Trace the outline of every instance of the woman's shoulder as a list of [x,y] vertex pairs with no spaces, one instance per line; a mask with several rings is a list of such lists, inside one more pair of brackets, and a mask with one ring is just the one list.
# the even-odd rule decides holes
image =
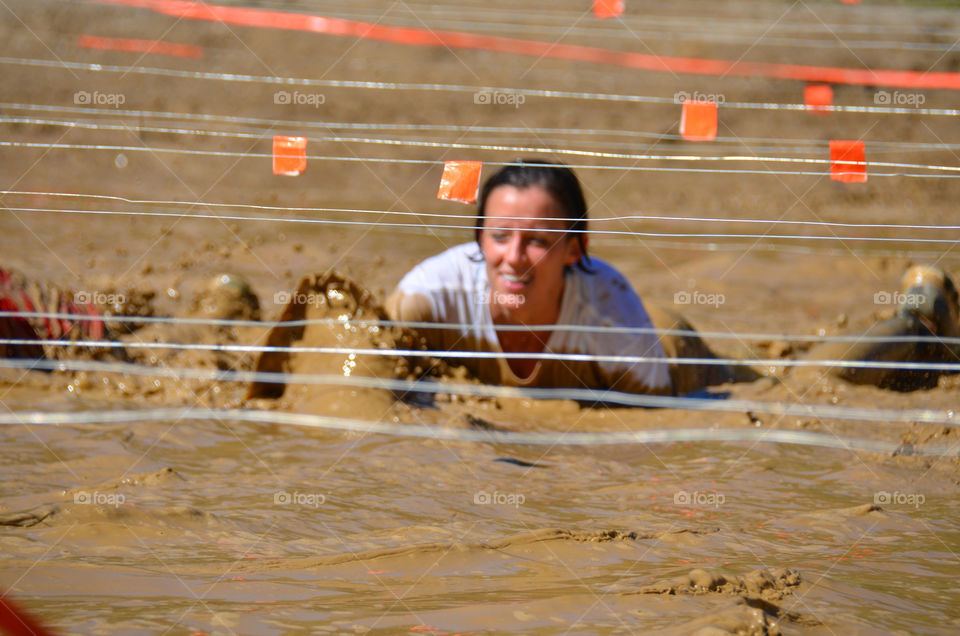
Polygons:
[[643,303],[631,284],[621,272],[605,261],[595,258],[590,258],[589,271],[574,269],[575,288],[578,296],[577,303],[586,316],[591,316],[589,322],[601,324],[629,326],[641,325],[649,322]]
[[477,278],[478,270],[482,270],[482,259],[477,243],[470,242],[452,247],[439,254],[430,257],[418,264],[400,282],[400,288],[435,289],[444,289],[471,286]]

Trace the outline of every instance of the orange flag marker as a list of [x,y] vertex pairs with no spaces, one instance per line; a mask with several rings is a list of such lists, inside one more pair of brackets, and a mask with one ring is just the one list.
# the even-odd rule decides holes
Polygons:
[[827,115],[832,112],[822,107],[833,105],[833,90],[831,86],[827,84],[807,84],[804,90],[804,98],[807,109],[810,112],[823,115]]
[[620,16],[624,13],[624,4],[623,0],[594,0],[593,5],[593,10],[596,17],[602,19]]
[[[861,141],[839,140],[830,140],[831,168],[831,179],[847,183],[862,183],[867,181],[867,175],[865,155],[865,144]],[[837,162],[859,162],[857,164]]]
[[306,151],[307,137],[274,136],[273,145],[273,171],[274,175],[298,176],[306,170]]
[[717,104],[711,101],[687,100],[683,102],[680,129],[681,136],[685,139],[691,141],[711,141],[716,138],[718,127],[718,111]]
[[482,161],[449,161],[444,163],[444,168],[437,196],[439,199],[452,200],[470,204],[476,203],[482,166]]

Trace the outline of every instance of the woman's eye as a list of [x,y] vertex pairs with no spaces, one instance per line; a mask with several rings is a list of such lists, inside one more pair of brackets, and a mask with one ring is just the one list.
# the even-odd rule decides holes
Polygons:
[[543,248],[549,247],[549,242],[546,238],[542,237],[532,237],[529,242],[532,245]]

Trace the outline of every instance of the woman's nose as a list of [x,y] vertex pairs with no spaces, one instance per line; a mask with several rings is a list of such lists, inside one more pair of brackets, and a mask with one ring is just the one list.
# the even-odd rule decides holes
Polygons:
[[513,234],[511,237],[506,250],[505,259],[511,266],[523,264],[524,256],[524,248],[522,239],[519,234]]

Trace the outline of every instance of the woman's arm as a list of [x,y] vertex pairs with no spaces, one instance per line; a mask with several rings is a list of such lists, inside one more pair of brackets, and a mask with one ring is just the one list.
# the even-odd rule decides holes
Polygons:
[[407,322],[434,322],[435,320],[430,300],[422,294],[408,294],[396,289],[391,293],[386,302],[386,312],[391,320]]

